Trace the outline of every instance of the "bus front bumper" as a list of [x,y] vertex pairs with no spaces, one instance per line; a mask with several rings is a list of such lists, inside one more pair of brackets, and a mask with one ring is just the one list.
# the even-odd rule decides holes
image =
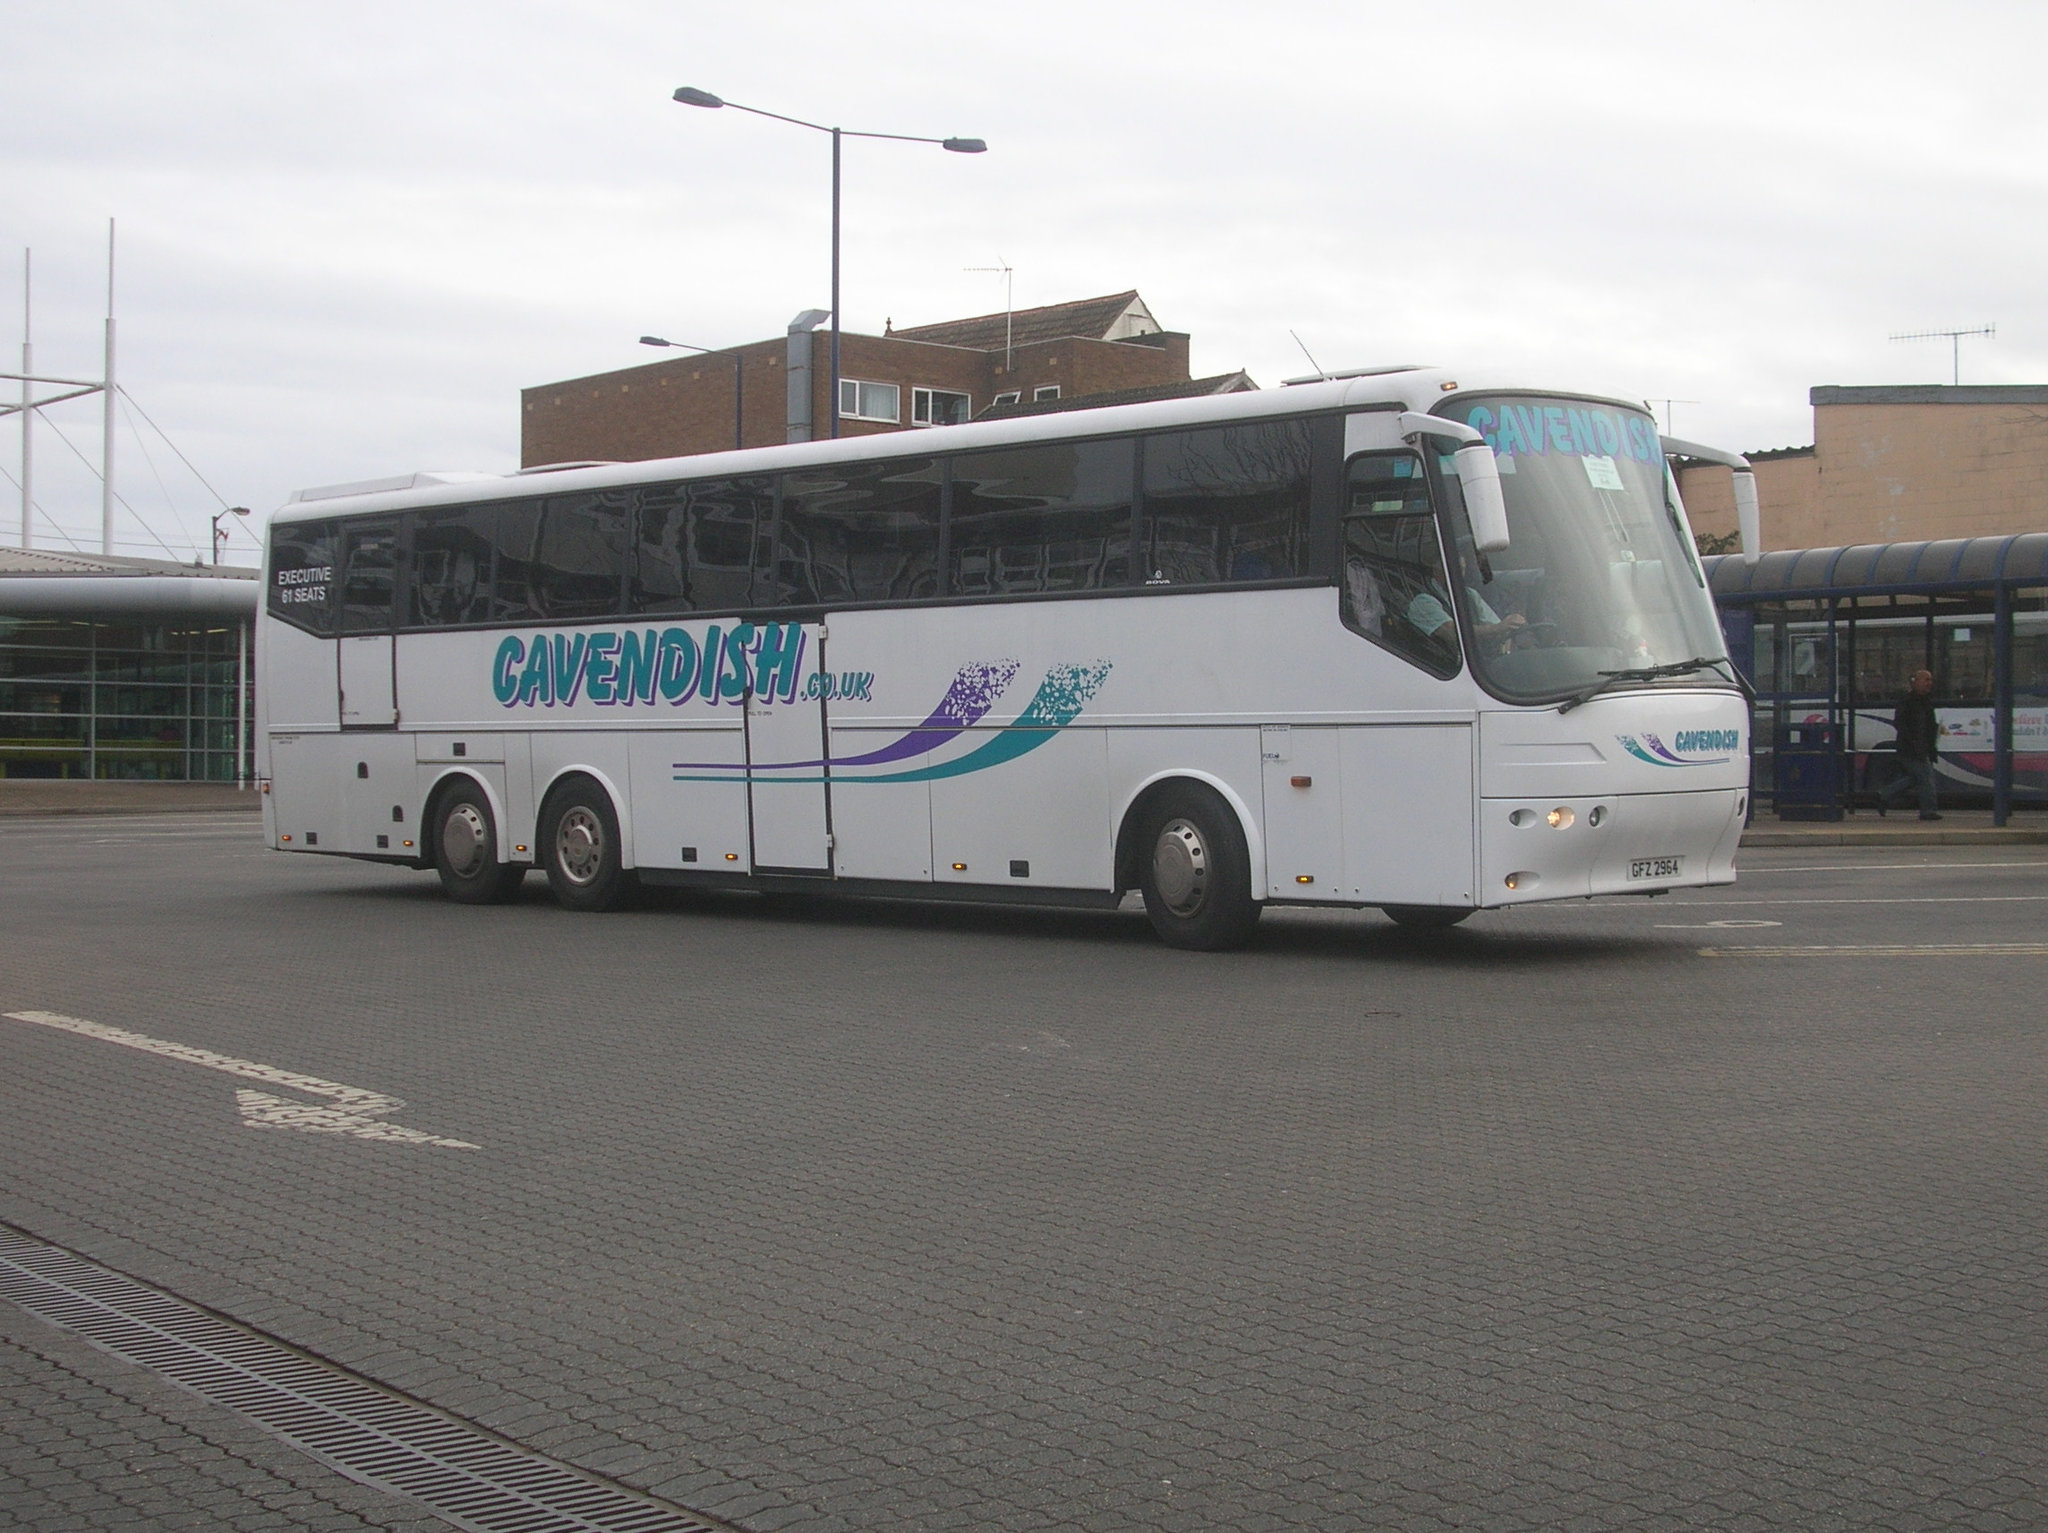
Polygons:
[[1733,861],[1746,809],[1747,789],[1719,789],[1686,792],[1612,795],[1565,799],[1484,799],[1480,801],[1480,907],[1596,895],[1652,894],[1673,888],[1733,883]]

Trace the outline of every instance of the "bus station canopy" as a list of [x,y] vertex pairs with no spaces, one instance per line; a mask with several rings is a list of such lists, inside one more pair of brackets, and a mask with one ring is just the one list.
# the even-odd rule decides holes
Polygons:
[[1769,552],[1751,566],[1738,555],[1710,555],[1701,561],[1716,602],[1777,598],[1979,589],[2000,585],[2048,585],[2048,533],[1874,544]]

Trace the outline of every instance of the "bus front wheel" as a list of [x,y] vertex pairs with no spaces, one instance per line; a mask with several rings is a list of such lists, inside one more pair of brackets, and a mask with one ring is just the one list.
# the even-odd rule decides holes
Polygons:
[[623,907],[631,898],[635,883],[633,875],[622,867],[617,817],[606,792],[595,783],[583,779],[563,785],[548,797],[541,825],[541,850],[551,891],[563,907],[579,911],[607,911]]
[[1177,948],[1212,951],[1241,946],[1250,936],[1263,908],[1250,896],[1249,853],[1235,814],[1214,791],[1189,782],[1165,790],[1153,801],[1140,847],[1140,885],[1147,915],[1161,940]]
[[515,895],[527,869],[521,864],[500,861],[496,827],[487,797],[475,785],[463,785],[450,790],[436,807],[431,844],[434,864],[447,896],[461,903],[490,904],[507,901]]

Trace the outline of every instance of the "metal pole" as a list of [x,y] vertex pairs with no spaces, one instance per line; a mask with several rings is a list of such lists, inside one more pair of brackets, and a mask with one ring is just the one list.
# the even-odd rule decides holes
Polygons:
[[109,219],[108,293],[105,338],[102,493],[102,554],[112,556],[114,539],[114,474],[116,407],[114,290],[115,264],[115,220]]
[[24,248],[24,267],[22,367],[21,450],[21,548],[27,550],[33,547],[32,518],[33,440],[32,430],[33,409],[31,376],[34,372],[31,336],[31,250]]
[[238,622],[238,654],[236,732],[236,784],[238,789],[244,789],[248,786],[247,767],[247,717],[249,640],[253,619]]
[[836,126],[831,129],[832,143],[831,244],[831,286],[830,391],[828,403],[831,425],[829,435],[835,440],[840,434],[841,319],[840,310],[841,130]]
[[1993,824],[1997,827],[2006,826],[2010,814],[2013,778],[2013,674],[2012,653],[2014,638],[2011,589],[2002,579],[1995,588],[1994,641],[1994,735]]

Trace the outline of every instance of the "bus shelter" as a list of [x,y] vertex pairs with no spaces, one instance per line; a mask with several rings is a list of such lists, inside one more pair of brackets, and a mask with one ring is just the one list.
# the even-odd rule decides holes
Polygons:
[[1732,554],[1702,560],[1732,656],[1756,689],[1754,794],[1785,818],[1839,818],[1849,805],[1867,802],[1898,768],[1892,753],[1892,712],[1915,670],[1931,671],[1941,734],[1940,787],[1945,802],[1988,804],[2001,826],[2016,805],[2048,803],[2048,532],[2017,535],[1776,551],[1750,566]]

